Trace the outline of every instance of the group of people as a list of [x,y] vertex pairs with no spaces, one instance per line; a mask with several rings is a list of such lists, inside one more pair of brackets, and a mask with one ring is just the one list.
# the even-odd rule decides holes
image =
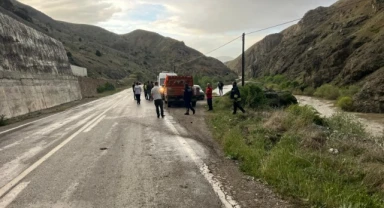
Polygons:
[[144,82],[143,89],[140,87],[141,83],[139,82],[134,83],[132,86],[133,91],[134,95],[134,99],[136,100],[138,105],[140,105],[141,100],[141,96],[142,90],[144,91],[145,99],[148,100],[152,100],[153,98],[151,94],[152,89],[156,86],[155,85],[154,82],[151,82],[149,81],[145,83]]
[[[164,118],[164,106],[162,96],[160,91],[159,82],[152,83],[154,82],[148,82],[144,84],[144,88],[145,98],[148,100],[153,100],[156,108],[157,117],[160,118],[160,117]],[[238,109],[245,113],[245,111],[241,105],[241,97],[240,92],[237,86],[237,82],[233,82],[230,98],[233,100],[233,114],[236,114]],[[192,105],[193,90],[191,86],[186,83],[185,85],[183,98],[185,103],[186,111],[185,115],[189,115],[190,109],[194,115],[196,112]],[[213,93],[212,84],[208,83],[205,91],[207,100],[208,107],[208,111],[213,111],[213,103],[212,101],[213,97]],[[134,97],[138,105],[140,105],[140,100],[142,89],[139,82],[136,82],[133,86]],[[222,82],[218,82],[218,87],[220,96],[223,96],[223,88],[224,86]]]
[[[157,82],[149,82],[149,81],[143,85],[144,90],[145,100],[154,100],[154,103],[156,107],[157,117],[160,118],[160,116],[164,118],[164,113],[162,96],[160,90],[159,83]],[[132,87],[134,95],[134,99],[136,100],[138,105],[140,105],[141,99],[142,88],[140,87],[141,83],[137,82],[132,85]]]
[[[245,113],[245,111],[241,105],[241,95],[239,90],[237,86],[237,82],[233,82],[231,91],[230,98],[231,99],[233,100],[233,114],[236,114],[238,109]],[[206,93],[207,103],[208,107],[208,111],[212,111],[213,109],[213,104],[212,100],[213,98],[212,91],[213,91],[212,87],[210,83],[207,84]],[[218,86],[220,96],[223,96],[223,90],[224,84],[221,82],[219,82],[217,86]]]

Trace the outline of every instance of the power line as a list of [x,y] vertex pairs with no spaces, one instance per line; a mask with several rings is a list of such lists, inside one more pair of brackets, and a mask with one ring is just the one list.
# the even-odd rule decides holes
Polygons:
[[276,25],[265,28],[258,30],[246,33],[246,35],[247,35],[263,31],[271,29],[277,27],[287,24],[298,21],[300,21],[302,18],[298,19],[297,19],[286,22]]
[[[181,66],[187,63],[189,63],[198,59],[204,57],[209,54],[220,49],[229,44],[242,37],[242,34],[234,39],[212,50],[207,53],[193,59],[189,61],[180,64],[177,66]],[[249,35],[255,33],[267,30],[284,25],[302,20],[304,18],[300,18],[298,19],[297,19],[286,22],[272,26],[265,28],[245,33],[245,35]],[[355,2],[354,2],[334,9],[337,10],[338,10],[342,8],[347,7],[351,5],[357,4],[368,0],[362,0]],[[331,6],[327,8],[331,8],[333,6]],[[307,15],[306,17],[308,17]]]
[[200,58],[204,57],[209,54],[220,49],[225,46],[229,44],[242,37],[241,35],[224,44],[206,53],[201,56],[197,57],[196,58],[186,62],[179,64],[178,66],[184,65],[185,64],[196,60]]

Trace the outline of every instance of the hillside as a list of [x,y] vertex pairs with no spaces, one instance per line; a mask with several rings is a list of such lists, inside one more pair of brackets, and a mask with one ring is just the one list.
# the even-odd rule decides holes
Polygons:
[[[66,50],[71,63],[80,66],[88,68],[88,74],[92,77],[103,77],[115,79],[121,79],[135,73],[142,78],[154,78],[158,72],[173,69],[174,64],[182,63],[203,55],[201,53],[187,46],[182,42],[169,38],[164,37],[156,33],[140,30],[134,31],[124,35],[119,35],[95,26],[68,23],[55,20],[29,6],[25,5],[13,0],[2,0],[0,3],[0,12],[4,13],[31,27],[40,31],[62,42]],[[203,57],[197,61],[188,63],[177,68],[178,73],[184,74],[191,73],[187,70],[194,70],[193,72],[198,74],[224,76],[228,75],[235,76],[232,71],[219,61],[211,58]],[[97,50],[101,53],[96,54]]]
[[[318,87],[326,83],[330,83],[340,86],[356,85],[360,86],[360,91],[354,98],[357,110],[367,112],[384,112],[384,4],[384,0],[340,0],[329,8],[320,7],[307,13],[301,21],[278,34],[269,35],[246,51],[246,73],[248,77],[261,77],[267,75],[282,74],[292,80],[296,80],[304,86]],[[241,55],[238,58],[226,64],[234,71],[241,72]]]
[[229,56],[220,56],[215,58],[217,59],[224,63],[234,60],[234,58]]

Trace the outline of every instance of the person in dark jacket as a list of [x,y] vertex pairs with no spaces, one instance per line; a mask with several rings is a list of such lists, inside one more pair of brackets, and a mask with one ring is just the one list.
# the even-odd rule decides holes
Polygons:
[[153,87],[154,87],[153,82],[149,82],[148,80],[147,91],[147,100],[152,100],[152,98],[151,91]]
[[136,83],[133,83],[132,87],[134,98],[134,100],[136,100],[135,91],[135,89],[134,89],[136,85]]
[[189,115],[189,110],[191,109],[193,113],[194,114],[195,114],[195,110],[192,106],[191,101],[192,103],[192,98],[193,94],[192,89],[186,82],[184,90],[184,94],[183,98],[185,103],[186,110],[187,110],[185,114],[185,115]]
[[233,101],[233,107],[234,109],[233,114],[236,114],[238,108],[239,109],[244,113],[245,113],[245,110],[242,108],[241,103],[241,97],[240,92],[237,86],[237,82],[233,82],[233,87],[231,91],[231,95],[230,97]]
[[207,86],[206,91],[207,103],[209,108],[208,111],[212,111],[213,110],[212,97],[213,97],[212,94],[212,87],[210,83],[208,83]]

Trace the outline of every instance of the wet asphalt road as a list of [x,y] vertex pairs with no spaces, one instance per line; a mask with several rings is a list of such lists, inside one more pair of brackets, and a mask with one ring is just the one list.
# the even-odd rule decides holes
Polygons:
[[203,161],[207,154],[206,150],[193,140],[179,134],[185,130],[166,112],[165,119],[157,119],[153,103],[143,100],[140,106],[135,103],[131,89],[85,104],[23,126],[20,128],[0,131],[0,207],[20,208],[29,207],[104,207],[232,207],[221,195],[220,191],[210,180],[210,173],[204,167]]

